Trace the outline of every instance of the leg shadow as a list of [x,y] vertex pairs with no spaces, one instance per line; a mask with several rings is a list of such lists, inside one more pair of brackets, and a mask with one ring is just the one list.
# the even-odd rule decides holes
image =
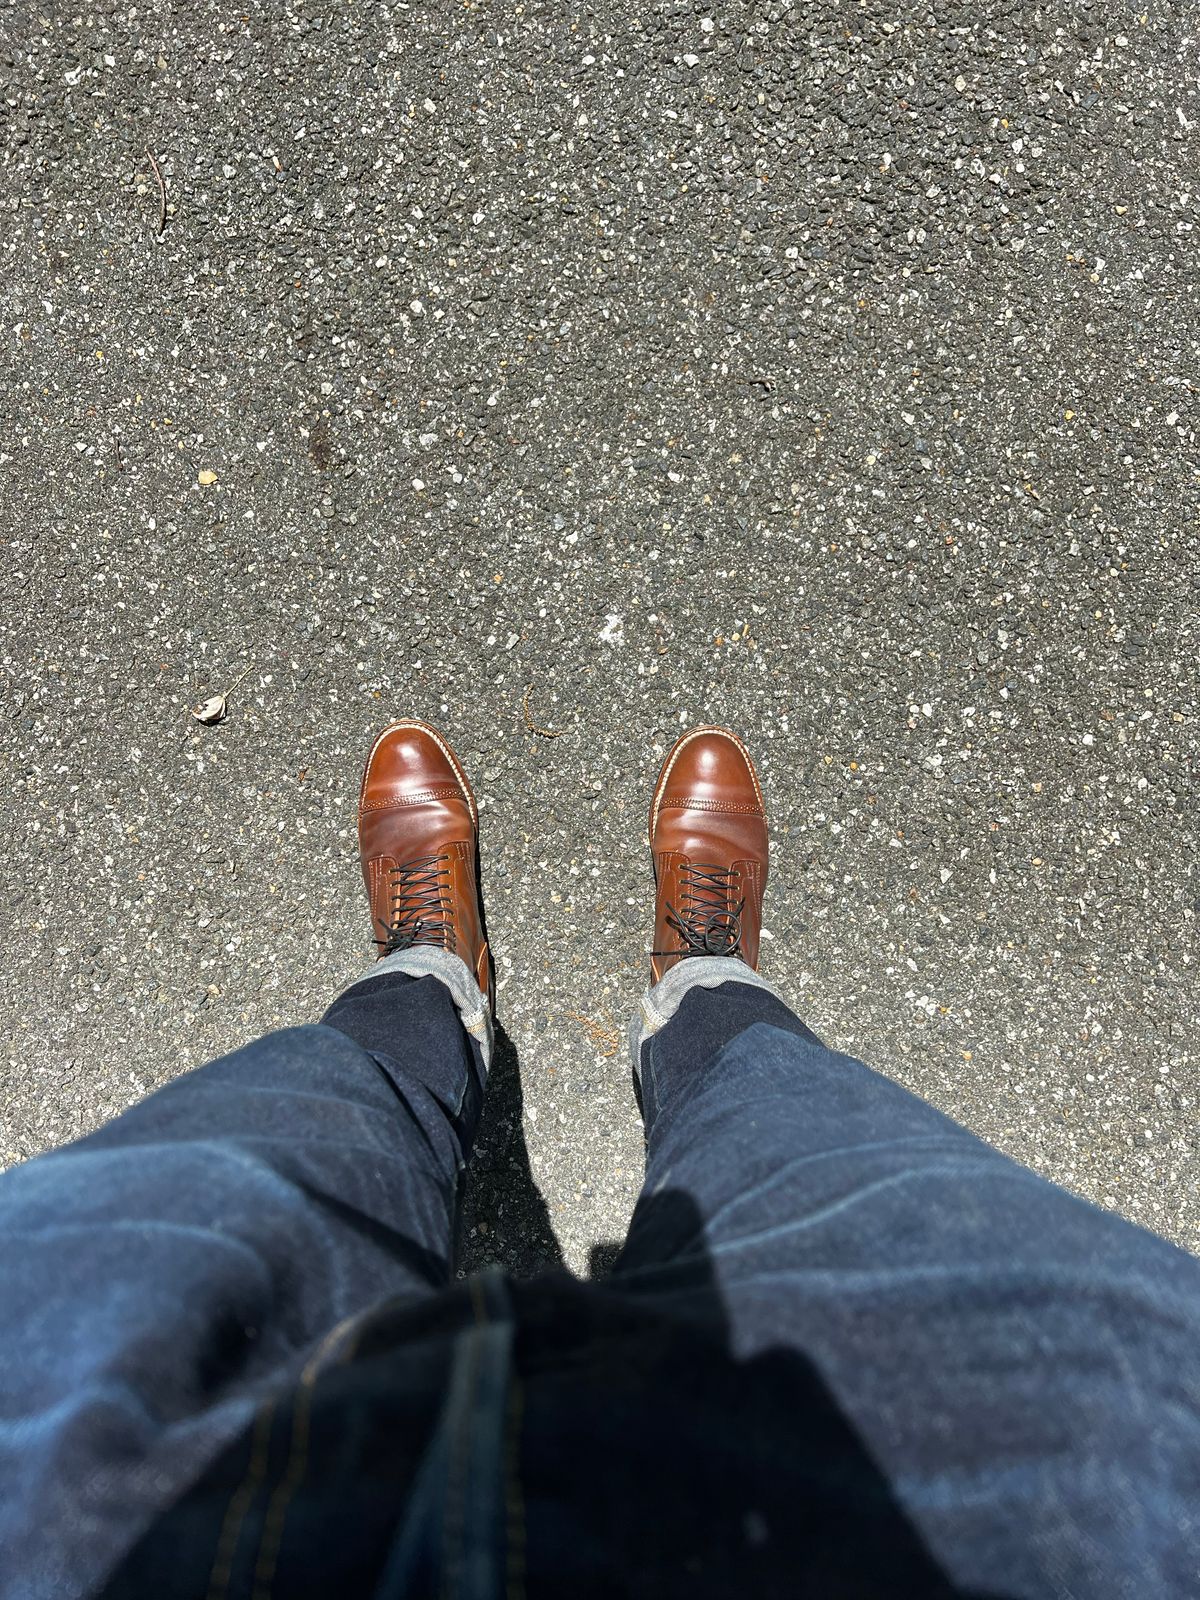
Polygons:
[[622,1250],[622,1244],[616,1241],[601,1241],[592,1246],[589,1255],[588,1281],[600,1283],[608,1279],[612,1273]]
[[[385,1303],[360,1331],[352,1351],[271,1400],[183,1497],[158,1517],[103,1590],[105,1600],[252,1600],[265,1593],[262,1550],[268,1550],[273,1600],[325,1600],[332,1594],[411,1600],[516,1594],[508,1575],[519,1569],[521,1594],[654,1600],[999,1600],[992,1583],[956,1582],[946,1573],[800,1339],[743,1358],[731,1348],[729,1311],[706,1247],[703,1220],[693,1199],[683,1191],[660,1191],[640,1201],[629,1240],[605,1284],[586,1284],[562,1271],[498,1291],[496,1277],[427,1300]],[[1011,1508],[999,1502],[984,1551],[973,1548],[969,1528],[927,1507],[942,1546],[971,1574],[986,1564],[1020,1569],[1010,1594],[1049,1593],[1046,1566],[1024,1561],[1029,1530],[1004,1524]],[[503,1185],[519,1161],[510,1095],[496,1095],[501,1132],[485,1167]],[[463,1495],[464,1470],[485,1515],[456,1522],[447,1511]],[[303,1414],[307,1454],[296,1472],[295,1419]],[[474,1582],[462,1583],[468,1527]]]
[[458,1266],[467,1274],[495,1264],[517,1277],[529,1277],[544,1269],[563,1266],[563,1256],[552,1226],[546,1202],[533,1177],[523,1131],[523,1100],[518,1053],[502,1025],[496,1024],[494,1053],[463,1191],[458,1240]]
[[[663,1190],[639,1199],[627,1241],[612,1258],[610,1245],[592,1250],[592,1275],[603,1279],[594,1292],[624,1302],[631,1320],[607,1349],[596,1339],[589,1388],[597,1397],[593,1414],[573,1417],[572,1424],[603,1460],[608,1447],[637,1434],[641,1412],[652,1418],[656,1488],[653,1518],[647,1518],[642,1497],[623,1492],[612,1496],[607,1507],[611,1545],[622,1552],[617,1567],[638,1575],[637,1594],[675,1594],[681,1568],[704,1574],[696,1593],[890,1600],[1000,1600],[999,1590],[955,1583],[938,1562],[834,1392],[800,1345],[776,1345],[743,1359],[732,1348],[729,1309],[708,1252],[703,1218],[693,1198],[682,1190]],[[650,1421],[640,1419],[642,1451]]]

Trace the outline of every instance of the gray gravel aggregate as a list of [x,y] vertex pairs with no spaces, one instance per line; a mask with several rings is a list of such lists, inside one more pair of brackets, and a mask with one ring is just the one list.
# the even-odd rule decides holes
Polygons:
[[[372,734],[396,714],[430,718],[456,741],[481,796],[486,886],[508,1037],[465,1221],[466,1261],[599,1263],[622,1233],[640,1181],[641,1137],[619,1034],[643,984],[650,923],[645,813],[656,763],[682,728],[705,719],[736,726],[758,755],[774,824],[764,966],[822,1036],[880,1066],[1040,1172],[1185,1244],[1196,1247],[1198,456],[1200,317],[1195,260],[1200,95],[1186,7],[840,5],[312,3],[41,8],[0,0],[0,423],[2,888],[9,914],[0,954],[0,1161],[20,1161],[89,1129],[170,1077],[269,1028],[315,1017],[371,951],[353,848],[357,776]],[[202,727],[189,708],[227,691],[227,720]]]

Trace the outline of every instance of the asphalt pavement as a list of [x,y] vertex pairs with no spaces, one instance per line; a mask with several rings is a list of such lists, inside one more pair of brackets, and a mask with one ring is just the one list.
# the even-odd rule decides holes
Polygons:
[[[1200,102],[1186,7],[833,5],[266,4],[40,7],[0,3],[0,459],[3,939],[0,943],[0,1161],[22,1160],[87,1130],[178,1073],[269,1028],[313,1018],[371,954],[353,841],[358,772],[374,732],[397,714],[431,719],[456,742],[481,798],[485,880],[506,1034],[466,1217],[466,1261],[603,1263],[637,1196],[643,1149],[621,1034],[644,981],[651,918],[645,807],[661,754],[689,723],[732,724],[756,753],[774,822],[763,963],[810,1024],[1068,1187],[1194,1248],[1197,1244],[1197,659],[1200,654],[1197,223]],[[221,693],[229,716],[206,727],[191,708]]]

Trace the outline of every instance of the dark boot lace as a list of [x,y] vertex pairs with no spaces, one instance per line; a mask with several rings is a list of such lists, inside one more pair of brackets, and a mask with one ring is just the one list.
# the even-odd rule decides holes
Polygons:
[[742,956],[740,916],[745,903],[744,897],[730,910],[730,900],[736,885],[737,869],[684,862],[679,867],[680,886],[679,907],[667,902],[667,924],[682,940],[683,950],[653,951],[654,956]]
[[442,881],[449,876],[450,858],[442,853],[417,858],[394,868],[390,874],[390,910],[388,922],[378,921],[384,937],[375,940],[382,954],[388,955],[420,945],[429,945],[454,951],[456,946],[453,914],[442,902]]

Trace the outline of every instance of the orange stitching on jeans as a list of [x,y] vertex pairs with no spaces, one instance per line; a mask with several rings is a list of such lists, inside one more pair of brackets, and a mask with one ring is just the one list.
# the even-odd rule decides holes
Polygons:
[[290,1503],[307,1470],[312,1391],[322,1361],[358,1317],[353,1315],[339,1323],[322,1342],[302,1372],[293,1410],[291,1443],[288,1462],[283,1476],[273,1493],[268,1508],[254,1574],[253,1600],[269,1600],[274,1580],[285,1520]]
[[247,1514],[266,1471],[269,1455],[269,1445],[275,1402],[271,1401],[259,1409],[255,1418],[250,1462],[245,1478],[230,1500],[220,1531],[208,1588],[208,1600],[224,1600],[232,1573],[233,1561]]
[[[469,1443],[457,1436],[450,1439],[446,1477],[442,1532],[442,1594],[449,1600],[450,1595],[449,1582],[454,1557],[461,1553],[465,1524],[465,1504]],[[476,1326],[487,1327],[490,1320],[480,1280],[473,1277],[468,1280],[467,1287]],[[474,1392],[478,1371],[478,1352],[472,1340],[466,1347],[468,1365],[466,1369],[468,1390]],[[460,1353],[456,1342],[455,1370]]]
[[[451,1593],[449,1586],[451,1570],[454,1564],[453,1558],[461,1555],[466,1521],[465,1508],[469,1445],[460,1435],[450,1440],[450,1455],[446,1476],[442,1537],[442,1594],[449,1600]],[[474,1341],[467,1344],[467,1382],[470,1392],[474,1394],[478,1373],[478,1353]]]
[[507,1509],[506,1572],[506,1600],[525,1600],[526,1556],[526,1538],[525,1509],[520,1474],[520,1429],[523,1412],[523,1390],[519,1378],[512,1371],[507,1423],[508,1437],[505,1453],[505,1493]]

